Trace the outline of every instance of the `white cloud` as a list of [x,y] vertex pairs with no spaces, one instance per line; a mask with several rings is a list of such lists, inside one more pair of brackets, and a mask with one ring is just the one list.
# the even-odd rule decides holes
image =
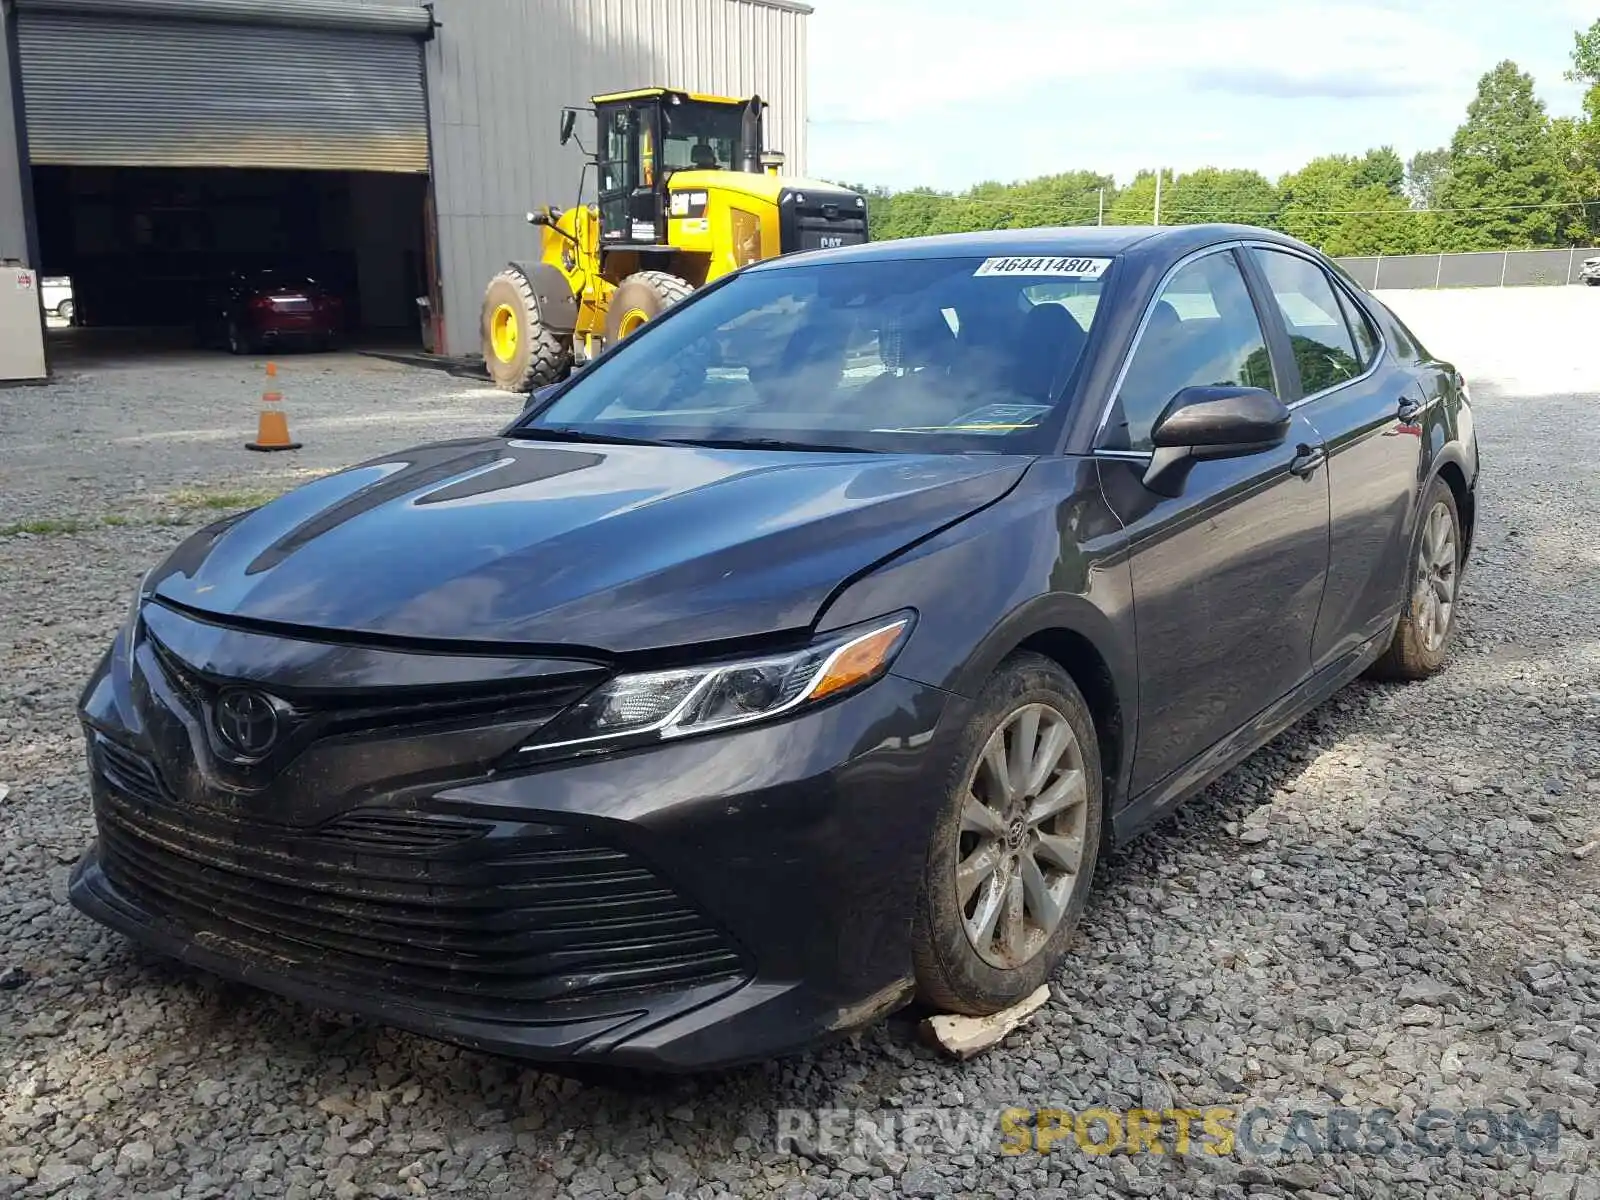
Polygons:
[[969,0],[817,0],[809,31],[812,171],[859,181],[958,187],[985,177],[1005,179],[1080,167],[1130,174],[1142,164],[1252,166],[1274,175],[1320,153],[1359,151],[1390,142],[1405,152],[1447,141],[1481,73],[1508,55],[1534,71],[1557,113],[1575,108],[1572,91],[1559,83],[1574,29],[1589,23],[1568,0],[1523,0],[1517,5],[1461,0],[1210,0],[1119,0],[1097,7],[1067,0],[1017,0],[988,6]]

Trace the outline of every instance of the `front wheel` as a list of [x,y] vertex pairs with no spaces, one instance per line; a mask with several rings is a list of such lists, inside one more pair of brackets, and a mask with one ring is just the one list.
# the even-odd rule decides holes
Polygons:
[[1405,605],[1389,647],[1369,672],[1379,679],[1415,681],[1435,674],[1443,665],[1454,629],[1464,542],[1459,514],[1453,492],[1443,480],[1435,479],[1427,492],[1413,553]]
[[629,336],[648,322],[693,293],[694,286],[681,277],[663,271],[640,271],[623,279],[609,300],[606,318],[606,344],[611,345]]
[[1103,788],[1098,743],[1092,714],[1069,675],[1048,658],[1021,652],[1006,660],[983,690],[958,747],[941,814],[929,848],[915,916],[913,948],[919,999],[943,1012],[988,1016],[1018,1003],[1047,981],[1064,956],[1090,891],[1101,838]]
[[533,285],[521,269],[512,264],[495,276],[486,288],[481,317],[482,349],[485,368],[495,386],[507,392],[527,393],[565,378],[572,363],[571,339],[552,330],[542,321]]

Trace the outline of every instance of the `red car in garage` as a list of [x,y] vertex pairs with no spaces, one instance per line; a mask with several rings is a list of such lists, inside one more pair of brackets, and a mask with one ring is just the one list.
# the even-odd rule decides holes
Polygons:
[[337,345],[345,331],[345,305],[339,294],[302,272],[267,270],[232,273],[207,299],[201,319],[201,340],[207,344],[226,346],[233,354],[244,354],[275,346],[329,349]]

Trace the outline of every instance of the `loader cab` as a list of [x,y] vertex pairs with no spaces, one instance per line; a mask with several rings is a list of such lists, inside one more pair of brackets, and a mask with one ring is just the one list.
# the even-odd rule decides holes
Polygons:
[[757,97],[748,101],[661,89],[649,89],[594,98],[599,138],[597,149],[599,206],[602,248],[668,245],[668,182],[674,173],[683,170],[713,170],[761,172],[763,104]]

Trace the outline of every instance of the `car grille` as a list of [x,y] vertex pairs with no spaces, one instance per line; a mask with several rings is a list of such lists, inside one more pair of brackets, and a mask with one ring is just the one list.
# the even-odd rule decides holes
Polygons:
[[[530,731],[561,713],[594,686],[598,679],[592,672],[575,681],[568,679],[550,682],[521,683],[514,688],[477,695],[445,697],[434,694],[402,700],[389,696],[380,705],[361,695],[336,701],[324,700],[301,703],[296,710],[318,737],[344,736],[381,731],[385,736],[464,727],[485,719],[526,721]],[[163,678],[175,688],[191,712],[198,714],[206,703],[214,700],[223,687],[191,669],[151,634],[147,636]]]
[[189,929],[198,943],[293,974],[301,971],[383,991],[409,1003],[495,1019],[560,1019],[550,1006],[738,979],[747,973],[742,957],[728,940],[636,857],[571,826],[472,820],[428,812],[365,810],[349,813],[313,830],[297,830],[245,818],[174,808],[152,763],[97,734],[94,757],[101,783],[97,797],[101,865],[112,885],[146,910]]

